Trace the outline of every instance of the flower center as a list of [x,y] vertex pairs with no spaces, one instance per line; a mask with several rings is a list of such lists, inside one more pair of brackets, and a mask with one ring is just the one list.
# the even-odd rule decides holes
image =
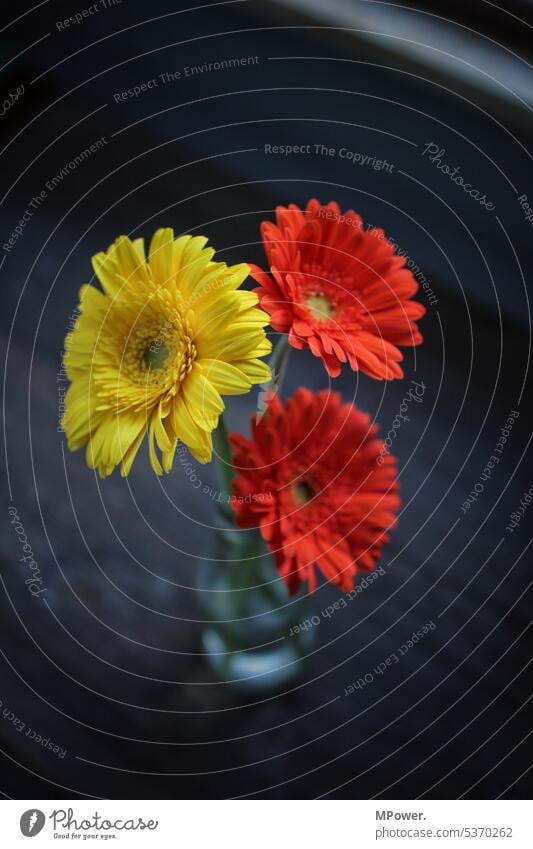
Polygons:
[[147,322],[144,326],[139,326],[128,340],[121,366],[122,373],[145,390],[149,387],[173,393],[179,386],[190,371],[196,356],[196,350],[190,329],[180,316],[174,322],[168,321],[163,325],[159,325],[155,322]]
[[99,409],[113,409],[120,412],[130,408],[135,411],[150,410],[157,404],[163,404],[166,411],[171,401],[180,391],[181,385],[191,371],[197,356],[193,330],[180,305],[165,300],[162,296],[147,305],[144,299],[118,299],[105,320],[94,357],[94,378],[97,390]]
[[163,367],[168,357],[169,353],[164,344],[157,338],[149,347],[145,349],[143,357],[144,363],[148,369],[159,369]]
[[305,299],[306,305],[314,319],[320,322],[329,320],[334,315],[334,309],[329,299],[322,293],[310,294]]
[[305,480],[301,480],[291,486],[292,494],[294,501],[298,506],[302,506],[308,503],[314,496],[314,491],[310,484]]

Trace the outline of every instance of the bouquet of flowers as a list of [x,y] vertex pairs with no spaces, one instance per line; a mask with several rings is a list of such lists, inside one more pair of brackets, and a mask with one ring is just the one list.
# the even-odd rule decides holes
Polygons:
[[[320,360],[330,378],[338,377],[343,366],[383,381],[403,378],[401,346],[416,346],[423,340],[416,323],[426,311],[414,298],[419,286],[381,229],[366,227],[353,209],[343,214],[335,201],[324,205],[313,198],[302,211],[296,204],[276,208],[276,222],[264,221],[261,228],[267,267],[217,262],[205,236],[175,236],[171,228],[157,229],[146,254],[143,240],[120,236],[107,250],[92,257],[93,268],[102,288],[87,284],[80,289],[79,316],[65,343],[65,368],[70,382],[62,424],[72,451],[85,446],[88,466],[105,478],[119,465],[122,476],[127,476],[146,436],[151,466],[157,475],[171,472],[179,441],[202,464],[217,458],[225,500],[215,543],[225,559],[213,556],[202,587],[208,599],[204,645],[213,665],[226,679],[244,681],[253,688],[266,680],[280,684],[292,676],[307,642],[286,639],[294,615],[293,601],[314,592],[319,574],[346,593],[353,590],[356,573],[372,570],[394,525],[400,505],[396,458],[386,451],[370,416],[329,389],[313,392],[303,387],[283,401],[282,383],[290,348],[307,349]],[[223,396],[246,394],[255,385],[263,385],[264,409],[252,419],[250,437],[225,431]],[[279,338],[268,365],[265,359],[273,347],[264,330],[269,325]],[[258,286],[251,291],[241,287],[250,274]]]

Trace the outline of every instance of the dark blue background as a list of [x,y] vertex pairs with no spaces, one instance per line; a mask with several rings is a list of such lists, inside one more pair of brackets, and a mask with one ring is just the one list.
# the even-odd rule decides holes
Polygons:
[[[24,82],[27,93],[2,119],[2,243],[11,232],[34,194],[78,153],[103,135],[109,142],[68,176],[46,199],[3,264],[2,339],[6,347],[6,452],[10,491],[47,583],[46,603],[30,597],[23,583],[16,538],[6,518],[0,554],[4,590],[0,596],[1,700],[20,719],[69,750],[61,760],[0,720],[4,794],[20,798],[80,796],[181,798],[231,796],[393,798],[528,797],[531,676],[529,514],[511,536],[504,528],[531,481],[528,354],[529,311],[523,283],[531,274],[533,240],[516,198],[531,187],[531,121],[526,111],[491,112],[471,95],[394,68],[394,60],[302,20],[276,17],[258,4],[237,3],[184,12],[162,0],[143,5],[124,2],[60,32],[55,21],[74,13],[70,3],[47,4],[7,29],[4,62],[47,33],[51,34],[3,69],[4,92]],[[83,452],[70,456],[57,429],[57,380],[64,334],[80,285],[90,280],[90,256],[122,233],[149,236],[158,225],[208,234],[224,260],[263,262],[258,226],[277,203],[304,203],[311,196],[357,209],[366,220],[383,227],[422,269],[438,299],[422,323],[426,343],[406,356],[406,381],[384,385],[346,371],[334,386],[376,416],[386,433],[411,379],[423,380],[428,389],[396,442],[405,510],[382,562],[387,573],[346,608],[317,626],[314,650],[292,692],[253,703],[215,681],[202,661],[194,586],[197,557],[205,555],[210,500],[191,488],[179,467],[164,481],[153,477],[145,451],[127,482],[115,475],[101,484],[84,465]],[[392,174],[350,164],[337,157],[264,155],[264,143],[342,146],[394,163]],[[162,84],[136,98],[116,104],[113,95],[169,71],[240,56],[259,56],[259,63]],[[345,698],[343,689],[385,659],[430,619],[438,626],[396,666],[358,693]],[[447,150],[445,158],[496,204],[495,214],[480,207],[420,154],[431,140]],[[476,505],[464,515],[461,506],[482,472],[511,409],[521,411],[500,463]],[[317,360],[295,351],[290,362],[287,393],[302,383],[316,390],[328,384]],[[255,394],[229,402],[230,427],[245,431],[256,402]],[[339,597],[336,589],[323,585],[310,603],[316,613]],[[213,466],[200,470],[206,484],[216,482]]]

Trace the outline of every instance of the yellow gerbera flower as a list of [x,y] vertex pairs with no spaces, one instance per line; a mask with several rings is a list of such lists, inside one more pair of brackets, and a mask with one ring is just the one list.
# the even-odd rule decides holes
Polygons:
[[[62,422],[71,451],[87,445],[87,464],[105,478],[120,463],[123,477],[128,474],[144,436],[148,433],[151,465],[157,474],[170,471],[178,438],[185,444],[200,463],[210,461],[212,453],[212,433],[224,408],[221,394],[234,395],[248,392],[252,386],[270,379],[270,368],[259,359],[272,349],[263,329],[270,319],[259,307],[256,294],[238,289],[250,272],[247,263],[232,266],[212,261],[214,249],[205,247],[207,238],[188,235],[175,239],[171,227],[156,231],[146,259],[143,240],[120,236],[107,251],[96,254],[91,262],[104,291],[87,284],[80,289],[79,316],[65,343],[65,367],[71,384],[66,397],[66,410]],[[162,453],[160,463],[155,447]]]

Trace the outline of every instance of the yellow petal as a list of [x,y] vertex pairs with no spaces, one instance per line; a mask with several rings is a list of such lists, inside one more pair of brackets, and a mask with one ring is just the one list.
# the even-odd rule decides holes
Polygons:
[[[257,295],[253,292],[245,290],[238,290],[236,293],[238,297],[239,303],[239,312],[243,312],[249,309],[256,308],[258,304],[258,299]],[[267,317],[270,319],[270,316]]]
[[94,392],[90,392],[90,379],[88,374],[78,378],[68,389],[65,398],[65,412],[62,418],[62,426],[67,436],[69,450],[76,450],[86,444],[92,431],[96,430],[103,419],[104,415],[95,410],[96,398]]
[[187,407],[183,398],[177,396],[171,415],[171,419],[173,428],[176,435],[189,449],[198,460],[204,463],[210,461],[212,449],[210,434],[199,428],[193,419]]
[[167,451],[163,452],[162,459],[164,471],[168,474],[172,469],[177,443],[177,437],[173,430],[170,417],[167,417],[163,422],[169,441],[169,447]]
[[224,278],[224,273],[227,268],[226,263],[220,262],[209,261],[206,265],[204,270],[193,290],[190,294],[189,301],[190,305],[196,308],[203,308],[211,298],[215,298],[220,294],[231,290]]
[[140,433],[144,434],[146,426],[146,417],[144,413],[133,413],[129,411],[120,414],[110,411],[103,414],[99,426],[92,432],[87,447],[87,463],[90,468],[97,468],[101,471],[106,470],[106,475],[116,466],[120,464],[132,445],[137,439]]
[[114,259],[104,252],[99,252],[93,256],[91,261],[93,269],[105,292],[112,296],[116,295],[120,290],[124,284],[124,280],[120,275]]
[[150,245],[149,254],[149,261],[150,267],[154,281],[160,285],[165,285],[173,278],[174,274],[173,249],[174,235],[172,228],[161,228],[155,232]]
[[208,307],[199,311],[195,306],[193,310],[192,326],[195,337],[199,334],[214,336],[218,335],[219,331],[227,327],[237,315],[239,307],[238,303],[233,292],[222,295],[218,294],[217,298],[212,300]]
[[200,245],[204,245],[208,240],[204,237],[194,237],[186,244],[181,260],[181,267],[179,273],[179,288],[184,298],[188,299],[192,294],[197,285],[201,280],[205,271],[206,267],[213,257],[215,252],[213,248],[200,249]]
[[226,284],[233,289],[238,289],[250,274],[250,266],[246,263],[242,263],[231,266],[229,266],[223,276]]
[[131,241],[138,255],[141,262],[146,262],[146,254],[145,249],[144,238],[138,238]]
[[267,363],[259,359],[255,358],[253,359],[232,361],[232,365],[242,371],[252,384],[259,384],[270,381],[272,377],[271,370]]
[[151,465],[153,469],[158,476],[162,475],[163,471],[162,467],[157,456],[155,449],[155,419],[152,419],[149,431],[149,454]]
[[238,368],[234,365],[221,360],[209,359],[203,359],[198,362],[206,378],[220,394],[238,395],[249,391],[252,384],[246,375]]
[[176,273],[180,271],[182,264],[182,260],[185,249],[192,237],[189,235],[184,235],[174,240],[173,247],[173,267]]
[[121,467],[121,476],[124,477],[128,476],[135,458],[146,434],[145,428],[143,429],[132,443],[124,455]]
[[158,410],[153,413],[152,422],[157,444],[162,453],[170,450],[171,442],[161,419],[162,411],[162,405],[160,401]]
[[216,427],[220,415],[224,408],[224,404],[218,392],[205,377],[200,366],[195,362],[189,374],[182,385],[182,394],[190,414],[200,428],[211,431]]
[[130,239],[126,236],[119,236],[109,250],[109,255],[115,260],[118,271],[128,282],[133,279],[137,279],[145,284],[149,284],[150,280],[146,263],[141,261],[138,253]]
[[272,346],[265,336],[264,331],[260,328],[250,331],[241,332],[240,326],[236,323],[214,336],[207,334],[201,334],[195,342],[199,358],[217,359],[221,358],[227,361],[232,361],[249,358],[255,358],[269,352]]

